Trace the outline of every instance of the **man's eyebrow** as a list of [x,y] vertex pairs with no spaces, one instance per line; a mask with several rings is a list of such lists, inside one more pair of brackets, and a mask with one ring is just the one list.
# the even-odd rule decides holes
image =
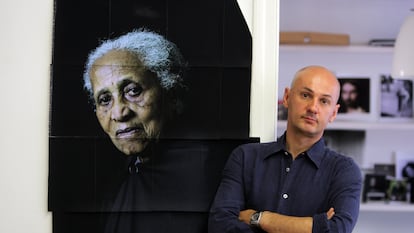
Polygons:
[[311,89],[307,87],[304,87],[303,89],[309,92],[313,92],[311,93],[315,92]]
[[[306,87],[302,88],[306,91],[313,93],[316,93],[310,88]],[[333,99],[332,95],[330,94],[322,94],[322,96],[328,98]]]

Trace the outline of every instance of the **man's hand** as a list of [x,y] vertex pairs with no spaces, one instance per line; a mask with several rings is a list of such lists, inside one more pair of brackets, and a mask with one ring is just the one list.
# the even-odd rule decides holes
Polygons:
[[330,220],[334,215],[335,214],[334,209],[332,206],[327,212],[327,214],[326,212],[328,220]]
[[256,211],[252,209],[248,209],[246,210],[240,211],[239,216],[239,220],[245,223],[250,225],[250,221],[251,217]]

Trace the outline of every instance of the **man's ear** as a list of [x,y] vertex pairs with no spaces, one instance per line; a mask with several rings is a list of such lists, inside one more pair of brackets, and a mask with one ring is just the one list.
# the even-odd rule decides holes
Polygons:
[[329,120],[329,123],[331,123],[336,119],[340,105],[338,104],[337,103],[332,114]]
[[283,106],[286,108],[288,108],[288,100],[290,92],[290,89],[286,87],[284,91],[283,102]]

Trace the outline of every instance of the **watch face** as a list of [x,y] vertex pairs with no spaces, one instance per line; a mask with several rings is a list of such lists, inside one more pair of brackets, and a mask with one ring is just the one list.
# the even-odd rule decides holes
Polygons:
[[251,216],[250,223],[251,225],[256,226],[257,226],[258,228],[260,219],[261,215],[261,212],[256,212]]

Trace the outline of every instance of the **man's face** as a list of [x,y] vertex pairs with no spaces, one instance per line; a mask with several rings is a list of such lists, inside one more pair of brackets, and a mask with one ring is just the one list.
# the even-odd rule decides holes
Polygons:
[[295,81],[295,82],[291,89],[286,88],[284,96],[284,104],[288,109],[288,127],[291,127],[291,132],[298,133],[311,137],[318,137],[322,136],[324,130],[329,122],[332,122],[336,117],[339,106],[336,104],[339,94],[339,85],[337,82],[335,77],[330,77],[328,73],[319,73],[311,71],[308,71]]
[[95,103],[96,103],[96,116],[101,126],[111,139],[114,145],[122,152],[127,155],[135,154],[143,151],[148,144],[150,139],[158,138],[162,126],[161,107],[160,101],[161,97],[161,89],[156,76],[145,69],[139,59],[127,52],[123,51],[111,51],[95,62],[90,74]]
[[351,107],[357,107],[355,106],[357,102],[358,94],[356,87],[352,84],[347,82],[342,85],[341,93],[341,97],[344,104]]

